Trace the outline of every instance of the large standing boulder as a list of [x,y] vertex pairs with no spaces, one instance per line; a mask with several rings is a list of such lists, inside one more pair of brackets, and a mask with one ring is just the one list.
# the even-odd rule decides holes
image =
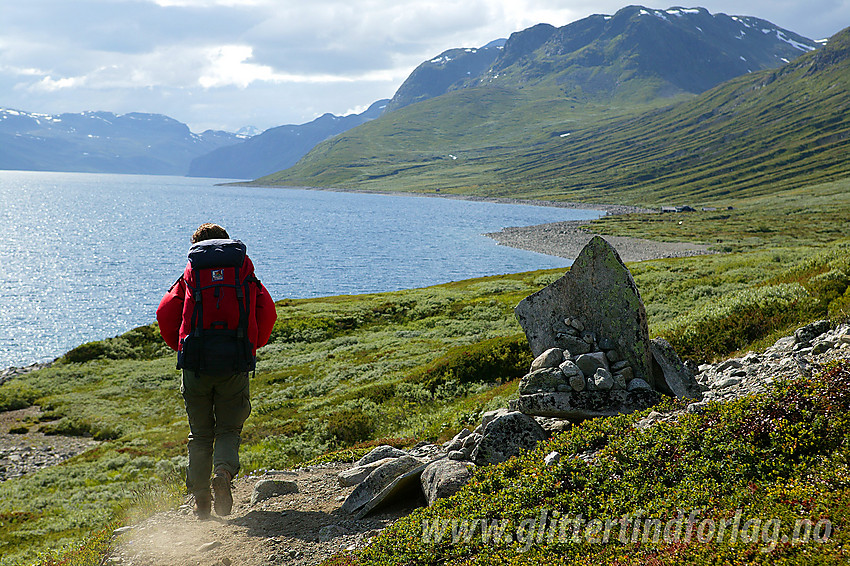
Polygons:
[[522,300],[514,310],[526,334],[534,356],[538,356],[549,348],[558,347],[568,350],[574,355],[580,354],[574,343],[581,342],[567,326],[565,320],[576,318],[583,321],[583,333],[610,341],[632,368],[635,376],[652,383],[653,379],[646,312],[633,278],[615,250],[601,237],[595,235],[576,259],[571,268],[565,275],[540,291]]
[[[517,410],[530,415],[566,419],[572,422],[580,422],[587,419],[625,414],[646,409],[655,405],[660,401],[659,393],[650,389],[643,380],[635,379],[630,383],[636,383],[635,387],[627,391],[616,389],[574,392],[540,393],[520,396],[513,405]],[[640,383],[646,385],[645,389],[638,387]]]
[[501,463],[517,455],[523,450],[533,449],[538,441],[545,440],[548,436],[545,430],[532,417],[517,411],[513,411],[502,415],[489,422],[483,430],[483,434],[471,456],[473,461],[480,466]]

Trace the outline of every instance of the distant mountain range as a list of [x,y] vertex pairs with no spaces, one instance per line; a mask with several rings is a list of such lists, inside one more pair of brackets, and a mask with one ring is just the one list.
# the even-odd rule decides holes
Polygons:
[[269,129],[238,144],[220,148],[192,160],[187,176],[198,177],[213,177],[243,179],[251,179],[278,171],[292,166],[320,142],[380,116],[386,108],[389,100],[382,100],[374,103],[363,113],[344,116],[326,114],[306,124],[281,126]]
[[[453,50],[424,63],[404,83],[383,117],[336,137],[333,144],[320,144],[295,166],[257,181],[262,184],[357,187],[403,190],[483,191],[485,187],[501,187],[508,167],[512,172],[512,180],[524,184],[522,155],[544,160],[552,139],[563,140],[579,132],[611,127],[615,130],[644,114],[692,98],[735,77],[782,67],[821,45],[759,18],[710,13],[703,8],[655,10],[632,5],[612,15],[594,15],[560,28],[543,24],[512,34],[503,47],[486,54],[493,62],[478,74],[459,73],[452,64],[461,53]],[[465,57],[485,57],[472,51]],[[712,112],[711,102],[704,102],[707,112]],[[560,174],[569,175],[571,170],[562,168]]]
[[539,24],[479,49],[453,49],[421,64],[398,89],[389,106],[392,110],[458,89],[487,85],[519,88],[548,85],[575,99],[624,97],[633,100],[637,96],[644,99],[683,93],[700,93],[736,76],[768,68],[779,67],[805,52],[817,48],[817,43],[759,18],[719,14],[713,15],[703,8],[656,10],[631,5],[613,15],[594,15],[559,28],[546,24]]
[[[245,179],[261,177],[264,183],[323,185],[344,185],[396,180],[412,172],[431,177],[431,183],[477,186],[497,176],[507,157],[527,152],[553,135],[568,135],[574,130],[631,116],[693,97],[737,76],[783,66],[819,46],[816,42],[757,18],[710,13],[703,8],[656,10],[631,5],[612,15],[595,15],[559,28],[543,23],[478,48],[453,48],[417,66],[390,101],[377,101],[363,114],[341,117],[327,114],[306,124],[281,126],[253,136],[211,131],[193,134],[186,125],[165,116],[133,113],[120,116],[100,111],[52,116],[0,109],[0,169],[13,169],[168,174]],[[487,174],[465,172],[447,179],[436,171],[464,166],[471,159],[487,164]]]
[[419,65],[399,88],[388,105],[388,111],[396,110],[405,106],[431,98],[461,87],[469,81],[477,78],[490,69],[501,53],[507,40],[499,39],[491,42],[479,49],[473,48],[456,48],[445,51],[436,57]]
[[39,114],[9,109],[0,109],[0,169],[112,173],[185,175],[190,160],[220,147],[241,141],[241,137],[231,133],[210,130],[199,134],[192,133],[186,125],[166,116],[155,114],[133,113],[121,115],[105,112],[89,112],[54,115]]

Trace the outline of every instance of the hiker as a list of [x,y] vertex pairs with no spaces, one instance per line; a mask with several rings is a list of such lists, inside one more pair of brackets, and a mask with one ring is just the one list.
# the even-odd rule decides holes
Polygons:
[[183,274],[165,294],[156,312],[162,338],[178,355],[177,368],[183,370],[181,388],[189,423],[187,487],[194,496],[196,513],[200,519],[210,518],[211,484],[218,516],[228,515],[232,508],[231,482],[240,469],[238,453],[242,428],[251,410],[249,395],[249,373],[255,369],[256,349],[268,342],[276,317],[275,306],[268,292],[254,275],[254,269],[242,242],[231,239],[225,229],[218,225],[208,223],[200,226],[192,236],[188,264]]

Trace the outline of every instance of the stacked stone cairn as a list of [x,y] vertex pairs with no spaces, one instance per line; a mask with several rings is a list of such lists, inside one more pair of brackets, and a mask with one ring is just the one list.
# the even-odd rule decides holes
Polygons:
[[519,384],[519,398],[510,407],[531,416],[557,418],[577,422],[590,418],[627,413],[648,408],[656,404],[662,394],[700,400],[701,391],[692,371],[681,361],[672,347],[661,338],[649,339],[645,310],[632,276],[615,251],[603,238],[596,236],[588,243],[567,273],[547,287],[523,300],[516,308],[516,314],[527,336],[535,358],[528,373]]
[[649,340],[645,311],[633,279],[616,252],[602,237],[593,237],[564,276],[521,302],[515,310],[535,357],[528,374],[521,379],[518,399],[511,402],[508,408],[484,413],[481,424],[473,431],[464,429],[442,446],[423,443],[407,451],[387,446],[378,447],[338,476],[341,486],[356,486],[342,506],[342,510],[360,518],[391,501],[425,497],[430,506],[439,498],[453,495],[468,481],[475,467],[501,463],[523,451],[533,449],[539,441],[584,419],[627,413],[652,407],[664,394],[699,400],[702,394],[691,370],[682,363],[671,346],[661,339]]

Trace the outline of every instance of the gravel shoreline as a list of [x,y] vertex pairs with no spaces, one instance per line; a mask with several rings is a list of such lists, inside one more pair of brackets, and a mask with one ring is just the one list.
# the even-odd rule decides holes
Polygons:
[[[595,234],[582,228],[589,221],[565,221],[531,226],[503,228],[500,232],[484,234],[495,240],[498,244],[564,258],[575,259],[584,247]],[[603,235],[601,236],[614,247],[624,262],[631,262],[665,258],[684,257],[717,253],[710,250],[704,245],[674,242],[663,242],[639,238]]]
[[[586,244],[596,234],[580,228],[590,223],[584,219],[520,227],[507,227],[498,232],[483,234],[501,245],[574,260]],[[385,191],[318,187],[289,187],[279,186],[267,188],[280,188],[404,196],[431,197],[473,201],[603,211],[608,215],[636,213],[651,213],[659,211],[635,206],[552,201],[530,199],[451,194],[445,193],[412,193]],[[617,251],[623,261],[628,262],[666,258],[694,256],[715,253],[703,245],[689,243],[667,242],[620,236],[603,236]],[[247,183],[226,183],[235,186],[260,186]]]

